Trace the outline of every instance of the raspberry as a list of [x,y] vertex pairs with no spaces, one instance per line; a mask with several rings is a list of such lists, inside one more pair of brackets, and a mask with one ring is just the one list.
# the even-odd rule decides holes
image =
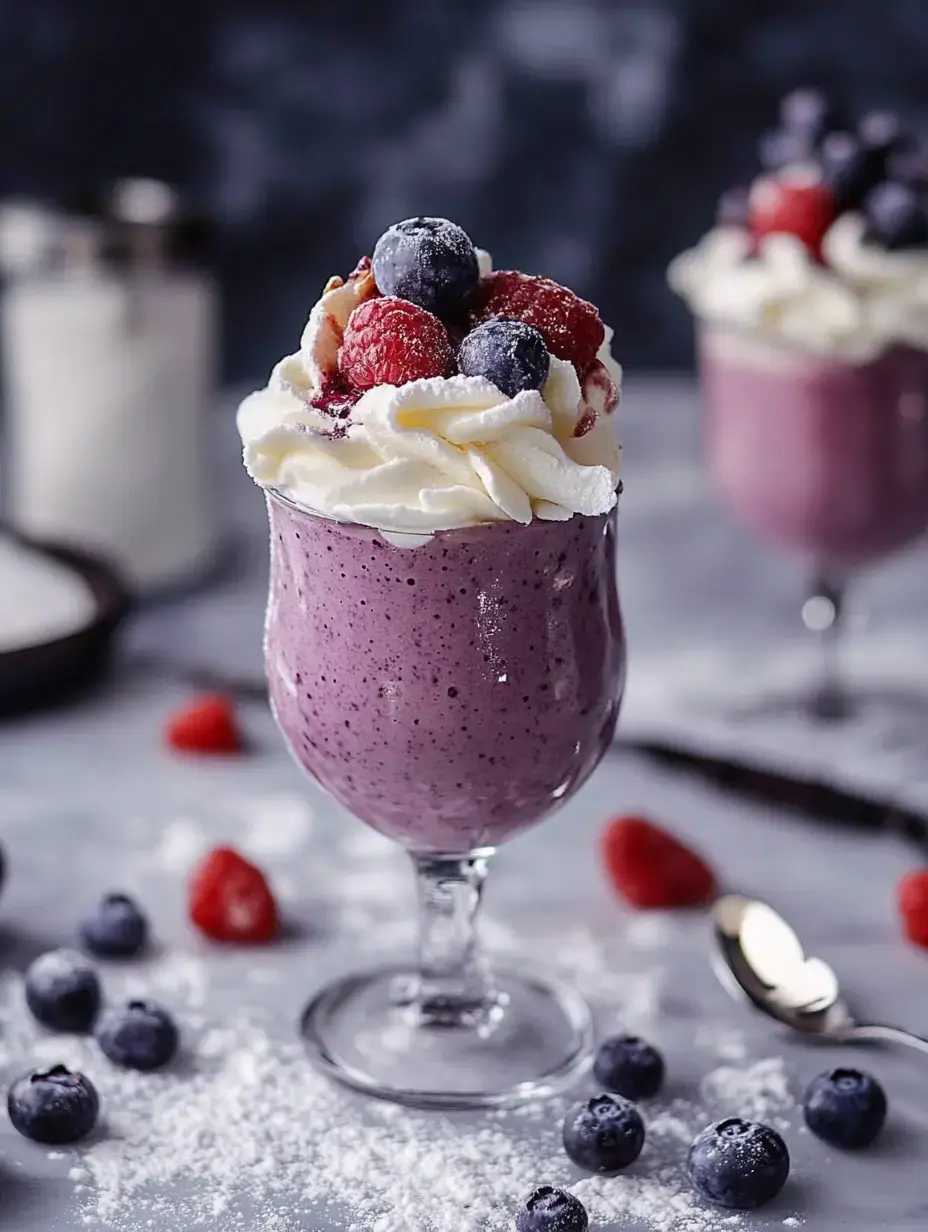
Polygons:
[[928,869],[918,869],[910,872],[903,878],[898,887],[897,894],[898,907],[905,936],[916,945],[928,948]]
[[204,755],[237,753],[243,749],[243,741],[236,723],[234,705],[230,699],[221,695],[205,695],[195,699],[172,716],[166,729],[165,737],[169,745],[179,751]]
[[534,327],[542,336],[550,352],[558,358],[571,361],[581,377],[591,365],[604,339],[604,327],[595,306],[577,296],[570,290],[547,278],[526,275],[517,271],[495,271],[482,280],[478,294],[476,320],[483,321],[495,316],[516,319]]
[[618,407],[620,396],[619,391],[606,366],[600,360],[595,360],[582,378],[581,382],[583,401],[595,417],[607,417]]
[[232,848],[220,847],[213,850],[195,871],[189,885],[188,909],[191,921],[200,931],[214,940],[249,943],[268,942],[276,936],[279,924],[277,906],[267,881],[260,869],[245,860]]
[[619,893],[632,905],[639,908],[668,908],[692,906],[704,903],[714,895],[716,883],[713,872],[701,857],[673,836],[647,820],[634,817],[616,818],[607,825],[601,840],[602,855],[612,881]]
[[794,172],[760,180],[752,190],[749,208],[749,223],[753,234],[759,238],[772,234],[788,234],[797,237],[817,259],[821,259],[821,243],[837,213],[833,191],[828,186],[805,173],[799,174]]
[[340,370],[355,388],[366,389],[379,385],[401,385],[415,380],[447,375],[453,369],[453,357],[447,332],[441,322],[430,313],[403,299],[388,296],[369,300],[355,308],[348,321],[338,359]]

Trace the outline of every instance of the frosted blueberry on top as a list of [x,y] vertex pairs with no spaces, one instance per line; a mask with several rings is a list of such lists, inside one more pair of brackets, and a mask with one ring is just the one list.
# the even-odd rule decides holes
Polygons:
[[873,111],[854,125],[818,90],[796,90],[782,99],[778,126],[761,137],[758,152],[763,171],[748,188],[726,192],[719,203],[715,226],[695,248],[679,256],[670,266],[669,280],[700,319],[812,354],[865,362],[900,342],[928,350],[928,162],[896,115]]
[[488,254],[477,249],[462,228],[444,219],[414,218],[391,226],[348,278],[332,277],[310,315],[298,351],[277,364],[266,387],[245,399],[237,415],[248,470],[256,482],[326,516],[391,530],[429,532],[496,520],[568,519],[575,514],[603,514],[616,505],[621,449],[610,418],[619,400],[622,373],[611,353],[611,336],[594,307],[554,281],[513,271],[494,271]]

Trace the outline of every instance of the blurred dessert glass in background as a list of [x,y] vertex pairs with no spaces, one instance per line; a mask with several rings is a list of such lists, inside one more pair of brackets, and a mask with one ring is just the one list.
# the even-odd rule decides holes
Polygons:
[[909,544],[928,527],[928,224],[926,164],[910,134],[889,114],[875,112],[851,127],[820,92],[799,89],[782,100],[779,128],[763,137],[759,148],[764,170],[752,185],[723,196],[716,225],[694,249],[681,255],[670,267],[670,284],[687,300],[697,319],[700,374],[706,414],[706,454],[715,485],[734,513],[758,536],[805,557],[813,579],[805,622],[825,634],[823,677],[811,705],[818,718],[842,717],[849,707],[835,670],[833,651],[846,575]]

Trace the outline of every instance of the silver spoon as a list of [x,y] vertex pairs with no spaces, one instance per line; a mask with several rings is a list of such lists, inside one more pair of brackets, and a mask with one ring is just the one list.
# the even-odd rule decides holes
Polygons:
[[796,934],[781,916],[765,902],[729,895],[718,900],[713,909],[716,946],[713,965],[723,985],[736,997],[746,997],[756,1009],[796,1031],[833,1042],[898,1042],[928,1053],[928,1040],[898,1027],[859,1022],[841,996],[836,974],[822,959],[807,957]]

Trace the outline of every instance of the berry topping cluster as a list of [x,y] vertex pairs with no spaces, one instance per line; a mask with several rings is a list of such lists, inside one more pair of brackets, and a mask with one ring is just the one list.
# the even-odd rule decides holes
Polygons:
[[[487,378],[509,398],[524,390],[541,390],[548,379],[552,356],[573,363],[582,384],[601,365],[596,357],[606,334],[596,308],[553,280],[503,270],[481,276],[477,250],[463,228],[442,218],[417,217],[392,225],[376,243],[372,260],[363,260],[350,278],[364,281],[363,296],[344,325],[335,371],[327,375],[330,387],[312,405],[343,419],[362,392],[380,385],[399,386],[415,380],[463,375]],[[326,290],[338,291],[344,284],[341,279],[332,279]]]
[[758,239],[774,233],[795,235],[818,260],[822,260],[822,240],[836,217],[850,210],[864,216],[866,242],[890,251],[928,247],[928,161],[914,138],[891,112],[871,112],[854,124],[824,93],[813,89],[799,89],[781,100],[778,126],[762,135],[757,148],[763,172],[749,190],[734,190],[722,195],[716,217],[720,225],[746,227]]

